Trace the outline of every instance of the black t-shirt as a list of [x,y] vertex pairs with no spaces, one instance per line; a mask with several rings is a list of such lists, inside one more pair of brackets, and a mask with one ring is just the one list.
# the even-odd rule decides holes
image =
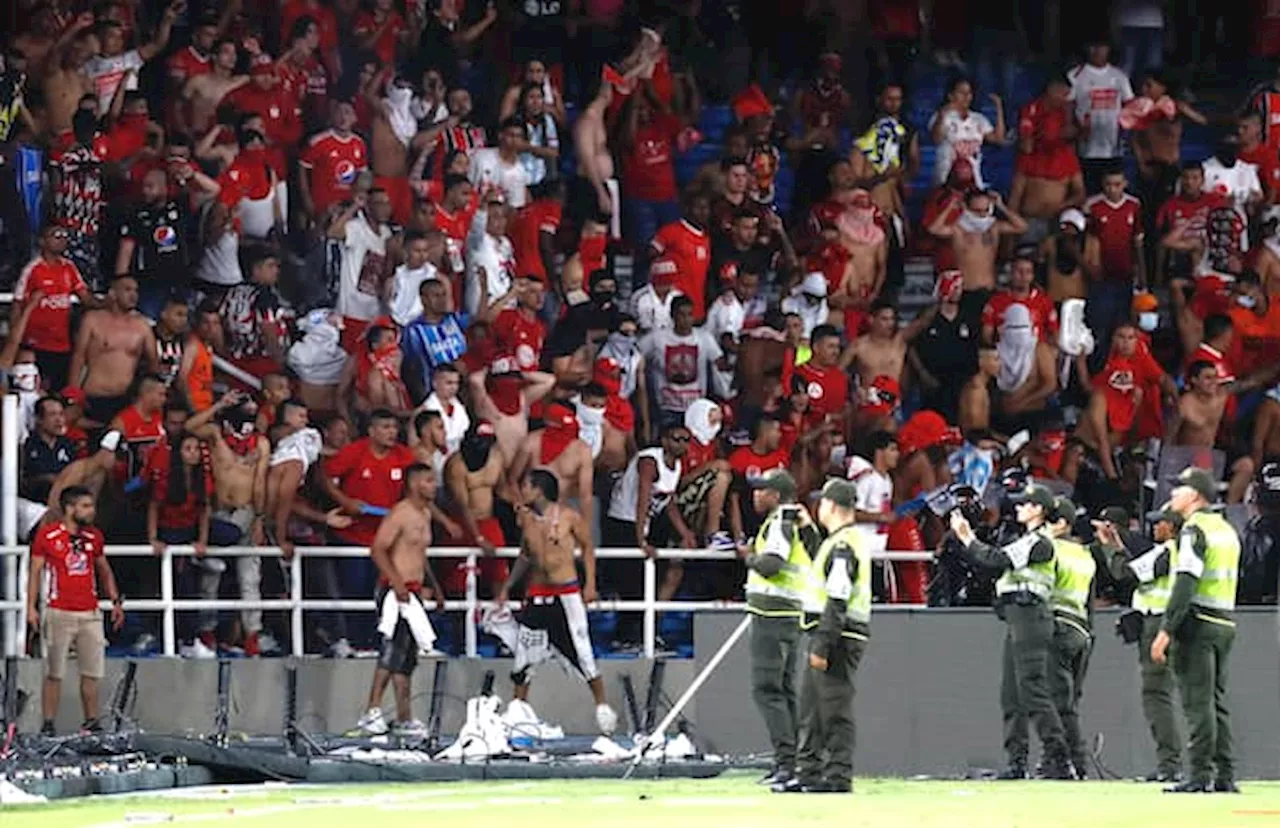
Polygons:
[[774,269],[775,252],[769,248],[761,245],[755,245],[744,251],[739,250],[726,238],[713,243],[712,257],[707,277],[707,296],[717,296],[734,281],[742,272],[752,272],[758,274],[763,284],[768,273]]
[[536,59],[550,65],[560,64],[563,60],[563,51],[567,35],[566,28],[567,0],[520,0],[515,5],[519,22],[512,33],[512,55],[514,60],[521,63]]
[[417,70],[414,77],[420,79],[425,70],[433,67],[439,70],[446,84],[451,87],[458,83],[460,75],[459,56],[452,39],[456,33],[464,28],[464,22],[459,21],[452,27],[446,27],[435,14],[429,14],[419,40],[417,56]]
[[122,239],[132,238],[136,244],[130,268],[133,273],[151,276],[174,273],[185,270],[188,262],[188,247],[185,235],[186,220],[184,210],[177,202],[167,201],[159,205],[141,204],[134,207],[121,224],[120,233]]
[[937,408],[947,402],[946,409],[938,411],[954,423],[958,398],[958,389],[976,370],[981,327],[979,318],[960,313],[951,321],[938,312],[931,324],[912,343],[923,365],[943,387],[934,396],[939,398],[930,402]]

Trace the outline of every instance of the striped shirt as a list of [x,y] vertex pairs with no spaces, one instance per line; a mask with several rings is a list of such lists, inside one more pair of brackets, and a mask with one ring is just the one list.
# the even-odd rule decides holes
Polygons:
[[423,389],[432,390],[432,373],[435,367],[458,360],[467,350],[466,331],[471,317],[466,313],[449,313],[438,322],[429,322],[422,316],[403,330],[401,345],[403,356],[402,376],[409,376],[414,370],[422,373]]

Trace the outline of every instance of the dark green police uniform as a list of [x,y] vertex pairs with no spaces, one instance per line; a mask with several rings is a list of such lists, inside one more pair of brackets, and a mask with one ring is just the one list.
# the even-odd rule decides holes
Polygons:
[[[1090,605],[1096,568],[1092,554],[1082,545],[1066,538],[1055,538],[1055,581],[1050,600],[1054,618],[1054,634],[1050,675],[1050,693],[1062,724],[1068,752],[1076,776],[1082,778],[1086,770],[1084,744],[1079,722],[1079,706],[1093,642],[1090,614]],[[1059,511],[1060,517],[1064,509],[1060,502]],[[1075,506],[1070,504],[1070,511],[1074,514]]]
[[[1169,791],[1235,790],[1233,745],[1227,687],[1228,662],[1235,635],[1234,613],[1240,553],[1239,535],[1223,516],[1206,508],[1189,515],[1179,535],[1174,565],[1175,581],[1161,628],[1172,637],[1168,655],[1176,675],[1189,732],[1189,779]],[[1214,493],[1212,478],[1204,470],[1190,469],[1179,478],[1211,501]]]
[[777,469],[752,484],[758,488],[772,488],[784,501],[767,515],[754,541],[752,553],[746,561],[748,570],[746,585],[747,610],[752,616],[750,639],[752,696],[768,731],[774,755],[774,767],[765,781],[771,783],[783,781],[793,775],[797,740],[797,696],[795,680],[800,649],[802,604],[809,575],[810,555],[820,541],[820,532],[808,518],[800,519],[804,508],[790,502],[795,497],[795,483],[789,473]]

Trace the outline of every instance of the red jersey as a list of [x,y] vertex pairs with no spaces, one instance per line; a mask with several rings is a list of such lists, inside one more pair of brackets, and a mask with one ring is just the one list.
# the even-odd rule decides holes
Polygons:
[[198,525],[201,511],[214,500],[214,484],[212,475],[207,463],[202,463],[196,473],[197,486],[203,489],[203,499],[199,498],[200,491],[195,487],[188,485],[185,502],[178,504],[169,503],[170,470],[168,461],[156,465],[156,472],[151,476],[152,486],[152,501],[158,504],[157,523],[158,529],[189,530]]
[[222,189],[219,194],[220,200],[229,207],[234,207],[243,198],[258,200],[266,198],[271,190],[271,174],[273,165],[269,154],[247,149],[239,153],[218,179]]
[[1071,114],[1068,108],[1048,105],[1043,99],[1037,99],[1026,105],[1021,112],[1018,129],[1020,139],[1031,139],[1032,148],[1030,152],[1019,154],[1016,163],[1016,170],[1026,176],[1061,181],[1080,173],[1081,169],[1072,142],[1063,138],[1064,129],[1071,123]]
[[402,34],[408,30],[402,15],[392,9],[388,14],[386,19],[380,22],[372,12],[364,11],[357,14],[354,21],[353,35],[362,40],[370,36],[381,28],[381,34],[374,42],[372,50],[383,66],[394,66],[398,46]]
[[1275,91],[1269,83],[1255,94],[1251,100],[1249,106],[1250,110],[1258,112],[1261,116],[1263,121],[1263,138],[1266,146],[1273,152],[1280,148],[1280,92]]
[[291,30],[295,21],[304,16],[312,18],[316,23],[319,35],[319,47],[322,52],[329,52],[337,49],[339,42],[339,31],[337,19],[332,10],[316,0],[288,0],[281,10],[281,42],[287,46]]
[[14,301],[23,302],[33,293],[39,291],[42,295],[39,304],[31,313],[24,335],[25,341],[38,350],[68,354],[72,349],[70,326],[72,297],[88,289],[76,266],[68,259],[60,257],[51,260],[39,255],[23,269],[14,291]]
[[[436,202],[432,212],[434,228],[442,232],[445,237],[445,271],[451,271],[456,276],[460,276],[465,269],[466,239],[479,203],[473,200],[468,206],[454,213],[447,212]],[[462,295],[455,288],[454,297]]]
[[982,324],[984,328],[989,326],[995,329],[997,337],[1006,312],[1013,304],[1020,304],[1027,307],[1033,324],[1036,328],[1042,341],[1050,341],[1057,335],[1058,323],[1057,311],[1049,296],[1036,287],[1032,287],[1026,297],[1016,297],[1010,290],[1002,290],[994,294],[983,309]]
[[673,162],[676,139],[683,127],[678,119],[670,115],[655,115],[649,123],[638,127],[630,151],[622,157],[622,193],[628,198],[650,201],[675,201],[678,197],[678,193]]
[[822,273],[827,283],[827,296],[832,295],[840,291],[848,264],[853,256],[844,245],[838,242],[829,242],[823,241],[818,248],[805,257],[804,263],[806,272],[818,272]]
[[167,61],[167,73],[174,83],[180,86],[192,78],[210,73],[212,69],[212,64],[209,56],[200,54],[193,46],[188,46],[172,54]]
[[710,240],[706,233],[690,224],[684,219],[661,227],[650,244],[654,252],[670,258],[676,265],[677,270],[673,281],[674,287],[692,300],[695,320],[701,320],[705,317],[706,303],[705,299],[707,276],[710,263]]
[[359,173],[367,168],[368,152],[364,141],[357,135],[340,136],[331,129],[317,134],[309,142],[301,156],[301,164],[308,172],[311,192],[317,214],[321,214],[330,206],[341,202],[348,197]]
[[62,611],[83,612],[97,609],[98,603],[95,566],[96,560],[104,555],[104,540],[102,532],[94,527],[84,527],[74,536],[63,522],[56,522],[39,529],[31,542],[31,556],[43,558],[49,577],[48,607]]
[[[403,444],[394,444],[382,458],[374,455],[369,438],[363,438],[347,445],[325,463],[325,472],[346,495],[371,506],[390,508],[402,497],[404,488],[404,469],[416,462],[414,452]],[[362,515],[357,517],[350,528],[334,531],[335,535],[346,543],[358,546],[370,546],[382,518],[376,516]]]
[[691,437],[686,453],[682,460],[683,475],[688,475],[705,466],[717,458],[717,448],[715,442],[705,444],[696,439]]
[[125,469],[125,479],[141,474],[149,450],[164,439],[163,412],[159,409],[147,417],[133,404],[123,409],[117,416],[127,452]]
[[278,84],[266,91],[252,82],[231,92],[226,99],[242,113],[259,115],[263,119],[267,142],[279,146],[295,146],[301,141],[304,131],[301,106],[293,94]]
[[1238,153],[1239,160],[1254,164],[1258,169],[1258,176],[1270,203],[1280,203],[1280,156],[1278,156],[1277,147],[1269,147],[1265,144],[1260,144],[1252,150],[1240,149]]
[[1095,388],[1101,389],[1105,395],[1109,430],[1126,436],[1133,428],[1138,410],[1135,391],[1141,390],[1144,401],[1154,385],[1159,400],[1158,384],[1163,372],[1148,350],[1139,347],[1131,357],[1111,354],[1100,373],[1093,378]]
[[780,448],[763,455],[757,453],[748,445],[738,448],[729,455],[728,462],[735,474],[740,475],[748,480],[758,478],[775,469],[787,469],[790,464],[790,457],[788,452]]
[[541,251],[541,240],[544,233],[554,235],[558,232],[562,218],[562,204],[548,200],[534,200],[516,212],[509,224],[508,237],[512,242],[516,264],[516,274],[520,276],[534,276],[540,281],[547,282],[547,275]]
[[1113,204],[1101,193],[1087,200],[1084,209],[1092,231],[1099,239],[1100,243],[1104,278],[1120,281],[1131,282],[1133,278],[1135,241],[1143,237],[1143,226],[1141,218],[1141,204],[1137,198],[1126,193],[1119,203]]
[[539,366],[546,333],[545,325],[534,314],[531,319],[523,310],[509,308],[499,313],[492,327],[492,336],[495,358],[508,357],[514,358],[518,371],[535,371]]
[[811,361],[799,366],[794,371],[806,382],[809,404],[806,419],[809,424],[817,424],[824,420],[828,415],[841,416],[849,399],[849,377],[839,366],[819,367]]
[[1194,199],[1190,199],[1180,194],[1172,196],[1158,210],[1156,223],[1162,235],[1183,224],[1187,225],[1189,231],[1204,236],[1210,211],[1220,206],[1228,206],[1229,202],[1220,195],[1204,192]]
[[1257,308],[1249,309],[1236,305],[1228,311],[1234,330],[1231,352],[1228,356],[1229,364],[1243,375],[1248,376],[1280,362],[1280,302],[1269,300],[1266,312],[1259,314]]

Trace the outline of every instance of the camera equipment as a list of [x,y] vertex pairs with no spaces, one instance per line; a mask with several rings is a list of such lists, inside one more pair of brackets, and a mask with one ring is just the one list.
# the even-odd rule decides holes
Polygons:
[[1139,641],[1144,620],[1142,612],[1136,610],[1130,610],[1121,614],[1118,618],[1115,625],[1116,633],[1126,644],[1132,644]]

